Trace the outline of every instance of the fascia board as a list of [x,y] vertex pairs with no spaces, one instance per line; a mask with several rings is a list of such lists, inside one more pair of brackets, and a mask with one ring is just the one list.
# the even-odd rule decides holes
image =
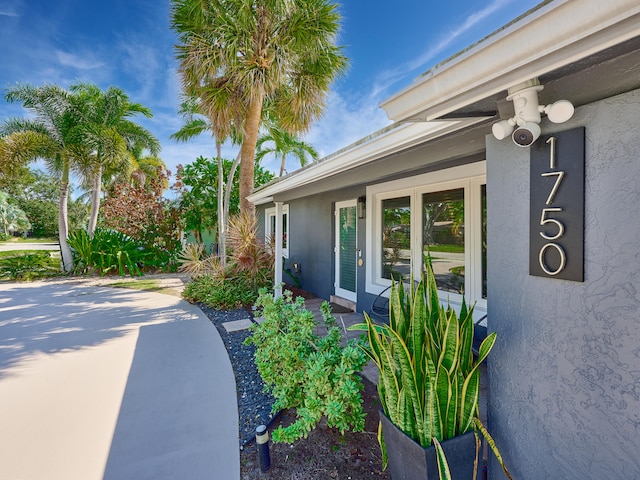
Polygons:
[[367,163],[408,148],[462,129],[480,122],[485,121],[488,117],[480,117],[470,119],[427,122],[417,122],[401,124],[390,130],[365,142],[337,153],[325,160],[294,173],[271,185],[266,186],[260,190],[248,196],[250,202],[257,205],[269,202],[279,193],[303,186]]
[[506,90],[510,87],[539,76],[640,35],[640,3],[636,0],[565,0],[551,2],[460,55],[428,72],[402,91],[381,103],[389,118],[397,122],[416,117],[426,120],[436,119],[463,107]]

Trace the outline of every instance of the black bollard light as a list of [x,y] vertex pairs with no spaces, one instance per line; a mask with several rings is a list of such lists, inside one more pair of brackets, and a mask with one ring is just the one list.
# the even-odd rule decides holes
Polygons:
[[269,448],[269,434],[266,425],[261,425],[256,428],[256,442],[258,450],[260,467],[262,472],[265,472],[269,470],[271,464]]

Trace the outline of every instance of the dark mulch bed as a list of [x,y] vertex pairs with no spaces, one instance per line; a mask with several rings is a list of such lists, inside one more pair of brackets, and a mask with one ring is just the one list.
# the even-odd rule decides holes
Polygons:
[[227,349],[235,375],[239,414],[240,444],[241,448],[253,439],[255,435],[255,428],[262,424],[267,425],[273,418],[271,411],[273,403],[273,397],[263,391],[264,384],[259,374],[254,361],[255,346],[242,344],[251,333],[247,330],[228,333],[222,323],[249,318],[253,320],[253,316],[247,309],[241,309],[229,311],[220,311],[199,303],[195,304],[204,312],[216,327]]

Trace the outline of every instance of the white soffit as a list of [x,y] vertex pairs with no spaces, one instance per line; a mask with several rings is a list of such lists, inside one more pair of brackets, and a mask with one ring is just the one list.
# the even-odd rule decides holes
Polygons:
[[533,78],[539,76],[640,35],[640,2],[636,0],[554,0],[532,12],[524,18],[489,37],[467,51],[438,66],[415,80],[413,84],[381,103],[389,118],[397,122],[416,117],[426,120],[435,119]]
[[247,197],[250,202],[257,205],[272,201],[273,195],[310,184],[314,182],[381,158],[405,149],[468,127],[486,120],[487,117],[474,118],[458,120],[446,120],[430,122],[415,122],[393,125],[379,132],[329,156],[317,163],[312,164],[261,188]]

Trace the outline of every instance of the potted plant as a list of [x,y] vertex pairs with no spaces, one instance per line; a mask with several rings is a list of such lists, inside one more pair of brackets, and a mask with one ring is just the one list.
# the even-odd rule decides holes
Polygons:
[[368,337],[368,345],[363,348],[379,369],[378,392],[382,406],[379,439],[383,454],[383,464],[388,465],[394,480],[436,479],[439,475],[456,480],[467,480],[476,477],[480,442],[479,431],[485,437],[508,477],[511,478],[492,439],[478,417],[480,378],[479,365],[485,360],[497,339],[494,331],[481,344],[477,359],[472,352],[474,330],[473,307],[468,309],[464,300],[459,314],[449,306],[441,306],[430,258],[426,258],[421,280],[417,285],[411,284],[408,290],[400,283],[392,282],[389,300],[389,324],[377,324],[365,313],[365,323],[350,327],[355,330],[365,330]]

